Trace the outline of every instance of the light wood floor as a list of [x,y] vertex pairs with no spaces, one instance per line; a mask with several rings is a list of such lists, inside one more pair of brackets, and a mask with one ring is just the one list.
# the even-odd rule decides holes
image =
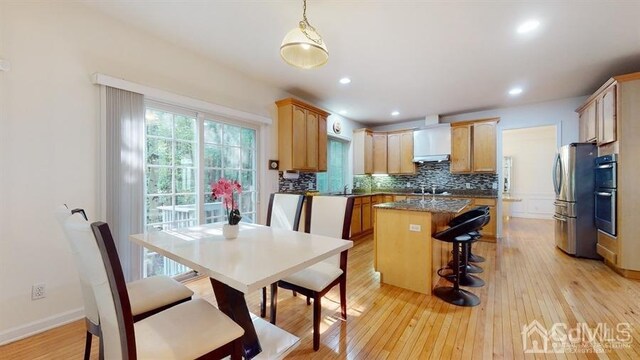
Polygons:
[[[348,283],[348,318],[346,322],[339,320],[338,292],[334,290],[323,299],[323,319],[320,351],[312,351],[312,309],[302,297],[293,297],[290,291],[279,291],[278,325],[301,338],[300,346],[287,358],[294,359],[495,359],[613,358],[640,359],[640,282],[626,279],[616,274],[598,261],[570,258],[553,246],[553,221],[512,218],[505,226],[505,238],[496,244],[477,243],[474,251],[488,259],[482,266],[485,271],[481,276],[488,283],[484,288],[469,289],[480,296],[482,305],[472,308],[463,308],[450,305],[432,296],[427,296],[379,283],[379,275],[372,270],[372,238],[358,241],[349,256]],[[586,322],[591,329],[602,323],[614,329],[618,323],[631,323],[633,339],[629,348],[608,351],[602,354],[585,353],[573,354],[523,354],[522,326],[537,320],[547,329],[555,323],[565,323],[571,328]],[[53,359],[81,358],[84,344],[84,323],[76,322],[30,338],[0,347],[0,359]],[[213,302],[212,290],[207,278],[188,284],[200,295]],[[259,293],[248,297],[251,312],[259,313]],[[584,350],[594,350],[594,343],[584,342]],[[95,340],[92,358],[97,359],[96,344]]]

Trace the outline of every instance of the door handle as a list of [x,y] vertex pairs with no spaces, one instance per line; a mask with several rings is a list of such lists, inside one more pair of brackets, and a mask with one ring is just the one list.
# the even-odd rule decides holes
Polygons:
[[554,219],[560,221],[565,222],[568,221],[564,218],[561,218],[555,215],[553,215],[553,217]]
[[613,164],[604,164],[606,165],[601,165],[597,166],[598,169],[602,169],[613,168]]
[[612,193],[606,192],[595,192],[596,195],[601,196],[612,197],[613,195]]

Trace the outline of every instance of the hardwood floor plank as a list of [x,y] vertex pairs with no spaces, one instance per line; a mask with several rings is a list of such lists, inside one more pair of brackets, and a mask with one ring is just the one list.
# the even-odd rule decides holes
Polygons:
[[[348,304],[347,322],[340,320],[339,295],[337,286],[322,299],[321,347],[316,353],[312,349],[312,308],[302,296],[295,297],[288,291],[280,290],[278,298],[278,326],[300,337],[300,345],[286,358],[291,359],[513,359],[639,359],[640,353],[640,281],[623,278],[598,261],[573,258],[556,249],[553,240],[553,221],[511,218],[505,225],[504,238],[495,243],[474,243],[474,253],[486,257],[486,262],[479,264],[485,270],[479,276],[486,281],[485,287],[468,289],[480,297],[481,305],[471,308],[461,308],[446,303],[433,296],[428,296],[380,283],[379,274],[373,271],[373,247],[372,236],[357,241],[349,253],[347,294]],[[599,345],[585,341],[580,344],[585,353],[527,354],[523,347],[522,328],[536,320],[547,329],[560,322],[572,327],[585,322],[591,329],[601,324],[611,327],[627,321],[631,326],[631,347],[619,349],[605,349],[605,353],[592,353]],[[0,347],[0,359],[81,359],[84,347],[84,321],[78,321]],[[197,295],[215,304],[209,279],[200,279],[187,283]],[[260,297],[259,292],[246,296],[250,311],[258,314]],[[97,340],[93,340],[92,359],[98,359]],[[440,285],[450,285],[442,279]]]

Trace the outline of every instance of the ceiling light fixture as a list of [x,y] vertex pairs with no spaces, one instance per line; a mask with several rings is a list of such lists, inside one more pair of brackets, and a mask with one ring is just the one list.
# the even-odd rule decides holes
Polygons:
[[347,77],[344,77],[339,80],[339,82],[342,84],[347,84],[351,83],[351,79]]
[[523,23],[517,28],[517,33],[522,34],[527,33],[532,31],[539,27],[540,23],[539,21],[535,20],[530,20]]
[[287,33],[282,42],[280,49],[281,56],[285,62],[293,66],[304,69],[310,69],[324,65],[328,60],[328,50],[321,36],[313,26],[309,24],[306,15],[306,0],[304,0],[303,11],[303,17],[298,26]]
[[510,89],[508,93],[512,96],[516,96],[522,93],[524,89],[517,87],[515,88]]
[[398,116],[400,114],[399,111],[394,111],[390,114],[393,116]]

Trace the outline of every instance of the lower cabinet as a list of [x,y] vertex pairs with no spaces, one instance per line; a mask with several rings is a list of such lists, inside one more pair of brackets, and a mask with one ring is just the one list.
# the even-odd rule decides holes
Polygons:
[[352,239],[360,237],[369,234],[373,228],[373,211],[372,207],[375,200],[371,200],[377,196],[363,196],[354,198],[354,204],[352,213],[350,237]]

